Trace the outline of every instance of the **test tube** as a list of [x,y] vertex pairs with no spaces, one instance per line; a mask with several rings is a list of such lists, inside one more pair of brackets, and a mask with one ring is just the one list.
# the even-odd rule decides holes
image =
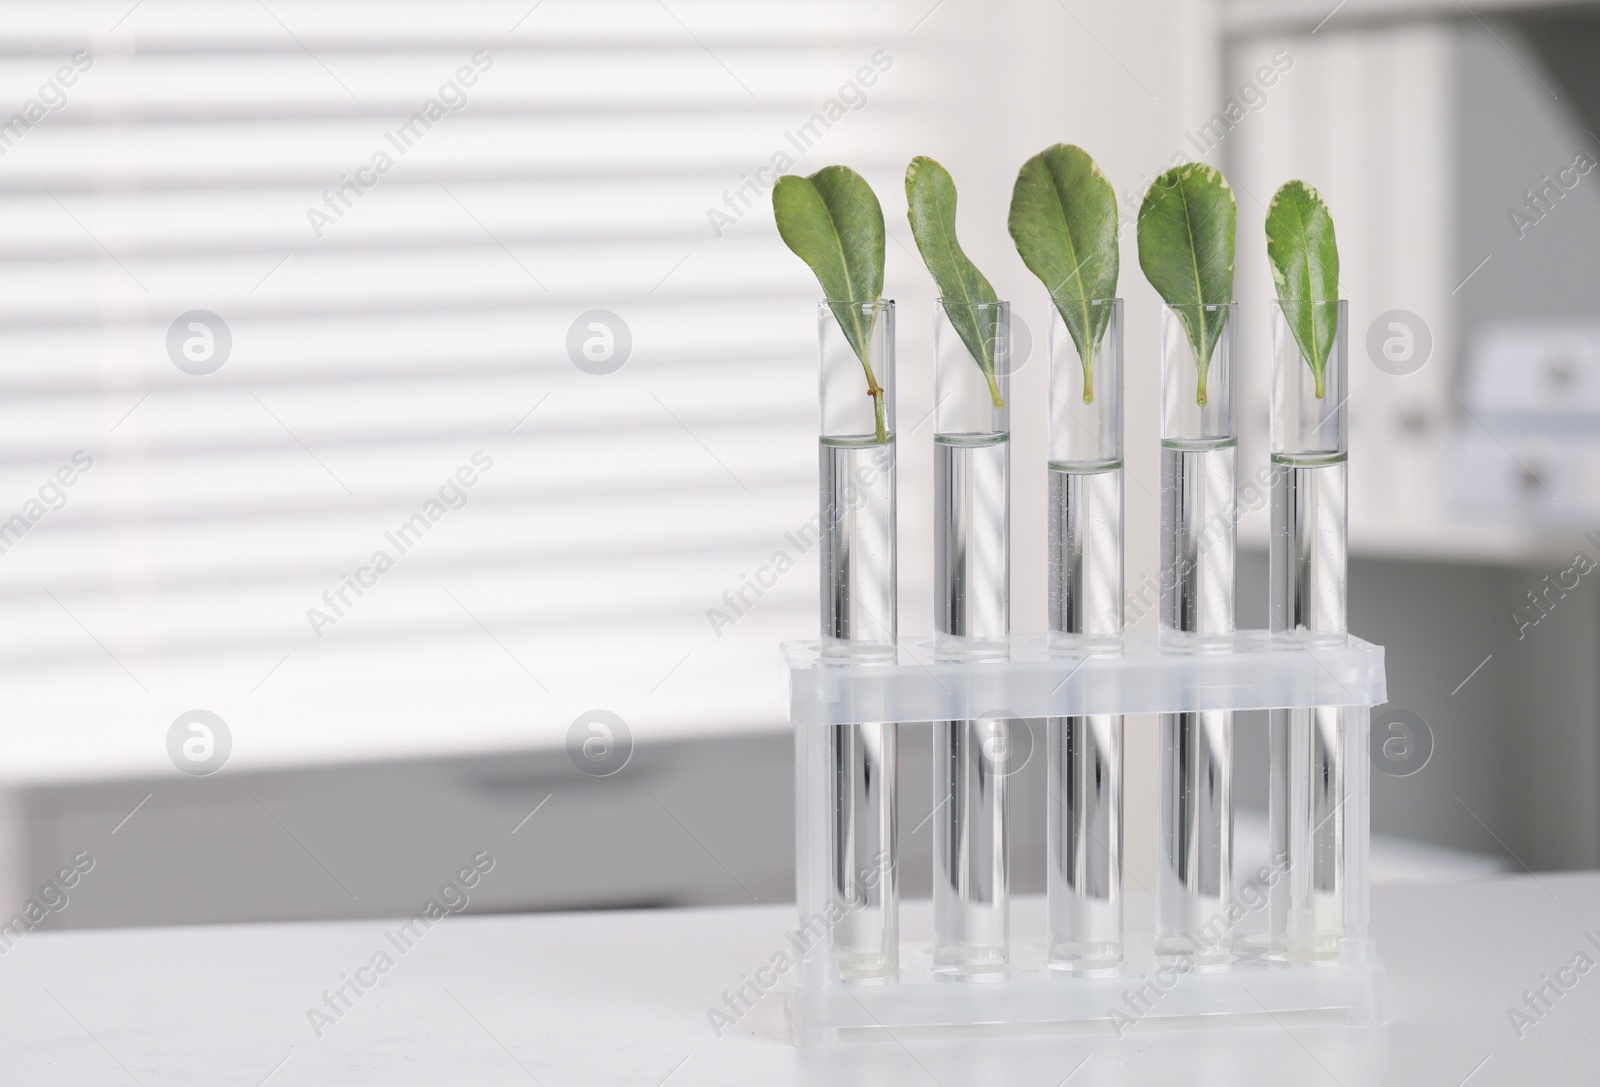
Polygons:
[[[1048,643],[1052,654],[1117,653],[1123,631],[1123,552],[1122,299],[1053,299],[1048,336]],[[1048,719],[1047,964],[1054,970],[1086,973],[1117,968],[1123,958],[1122,813],[1123,721],[1121,714]],[[1062,310],[1074,317],[1069,327]]]
[[[1347,565],[1347,302],[1277,301],[1271,308],[1271,401],[1272,523],[1269,552],[1269,615],[1273,634],[1308,647],[1343,644],[1346,635]],[[1345,927],[1345,734],[1345,711],[1336,707],[1273,710],[1269,715],[1269,832],[1273,861],[1284,870],[1269,892],[1269,957],[1299,961],[1336,958]],[[1328,355],[1319,379],[1295,332],[1313,339],[1328,335]]]
[[[1009,627],[1009,416],[1010,322],[1007,302],[961,304],[940,300],[935,315],[935,655],[946,661],[1005,657]],[[934,968],[941,976],[959,978],[1003,973],[1009,958],[1009,884],[1005,753],[1009,748],[1008,725],[1001,707],[991,717],[934,723],[934,912]],[[977,361],[979,354],[993,354],[993,373],[986,373]]]
[[[1160,636],[1165,645],[1198,651],[1230,641],[1234,628],[1234,605],[1237,432],[1233,394],[1237,336],[1236,304],[1163,306],[1162,323]],[[1232,960],[1232,933],[1226,914],[1231,894],[1232,813],[1232,714],[1229,710],[1162,714],[1159,725],[1158,956],[1212,968]]]
[[[893,663],[897,654],[894,302],[820,303],[818,312],[820,355],[819,515],[820,533],[821,650],[824,659],[844,663]],[[827,909],[838,918],[831,927],[832,956],[840,977],[849,981],[891,980],[898,972],[897,794],[898,724],[881,722],[830,726],[823,742],[800,748],[826,764],[818,769],[827,786],[827,901],[801,904],[804,915]],[[866,366],[840,322],[868,330]]]

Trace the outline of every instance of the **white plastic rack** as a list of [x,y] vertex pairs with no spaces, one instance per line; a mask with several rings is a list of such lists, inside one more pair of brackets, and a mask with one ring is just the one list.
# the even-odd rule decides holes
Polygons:
[[[1008,658],[968,662],[935,662],[931,644],[904,647],[911,663],[853,663],[822,659],[817,642],[785,642],[796,745],[796,886],[804,951],[795,973],[790,1006],[797,1045],[832,1044],[845,1032],[889,1028],[1062,1023],[1109,1019],[1118,1028],[1148,1018],[1201,1017],[1324,1012],[1353,1023],[1376,1023],[1382,1016],[1383,973],[1368,933],[1369,711],[1386,700],[1383,648],[1354,637],[1305,644],[1263,631],[1243,631],[1192,649],[1163,645],[1155,634],[1128,634],[1119,650],[1072,654],[1050,650],[1043,636],[1013,636]],[[1220,967],[1155,956],[1153,924],[1143,932],[1133,923],[1149,911],[1130,907],[1123,963],[1111,971],[1075,973],[1051,970],[1044,961],[1045,931],[1029,931],[1023,909],[1014,910],[1010,960],[1003,973],[977,978],[935,973],[928,943],[901,940],[896,974],[864,981],[844,981],[834,957],[827,918],[838,909],[828,871],[834,796],[828,772],[834,730],[887,721],[907,725],[984,717],[1039,718],[1225,710],[1305,709],[1342,708],[1343,927],[1336,956],[1315,961],[1282,961],[1268,956],[1263,936],[1271,888],[1281,871],[1235,872],[1233,900],[1217,921],[1231,933],[1232,955]]]

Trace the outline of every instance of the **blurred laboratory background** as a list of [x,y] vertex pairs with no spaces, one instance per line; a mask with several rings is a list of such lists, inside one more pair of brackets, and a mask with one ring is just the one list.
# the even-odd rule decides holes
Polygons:
[[[887,293],[899,307],[902,635],[931,630],[931,282],[912,252],[901,178],[913,154],[939,158],[959,183],[962,241],[1040,341],[1047,299],[1011,248],[1004,217],[1018,166],[1055,141],[1083,145],[1113,180],[1124,220],[1121,292],[1127,299],[1129,592],[1155,584],[1157,303],[1134,259],[1133,215],[1151,179],[1177,161],[1217,164],[1237,191],[1245,481],[1266,465],[1266,199],[1291,176],[1320,187],[1335,214],[1351,315],[1351,630],[1387,647],[1391,703],[1374,713],[1374,878],[1439,881],[1600,865],[1600,572],[1600,390],[1600,4],[1477,0],[895,0],[803,4],[717,0],[475,0],[471,2],[20,0],[0,18],[0,706],[0,917],[10,916],[81,851],[96,862],[46,924],[74,927],[411,914],[479,850],[497,858],[470,909],[502,911],[785,901],[793,892],[792,760],[779,641],[816,636],[815,281],[777,239],[768,197],[775,176],[847,162],[874,184],[889,222]],[[1014,377],[1013,628],[1044,628],[1044,354],[1039,343]],[[1154,741],[1137,718],[1129,729],[1128,863],[1146,887],[1154,866]],[[1265,725],[1244,719],[1237,744],[1240,853],[1265,847]],[[1043,890],[1043,759],[1017,777],[1016,887]],[[1264,626],[1266,506],[1244,505],[1239,620]],[[927,739],[907,728],[901,832],[913,844],[931,803]],[[929,876],[910,847],[903,893],[926,894]]]

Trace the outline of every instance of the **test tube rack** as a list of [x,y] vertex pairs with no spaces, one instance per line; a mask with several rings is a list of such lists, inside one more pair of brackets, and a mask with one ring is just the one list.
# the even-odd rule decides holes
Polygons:
[[[896,664],[825,661],[816,642],[785,642],[796,753],[796,888],[800,923],[789,942],[797,957],[789,1003],[796,1045],[829,1045],[856,1033],[890,1030],[1108,1021],[1118,1034],[1148,1019],[1191,1019],[1220,1024],[1230,1017],[1318,1011],[1357,1025],[1382,1021],[1383,971],[1369,934],[1369,712],[1386,700],[1383,648],[1353,637],[1315,644],[1264,631],[1242,631],[1199,648],[1164,645],[1157,634],[1129,633],[1119,649],[1074,653],[1052,650],[1043,635],[1012,636],[1007,658],[967,662],[938,661],[930,644],[906,643]],[[1335,958],[1303,962],[1271,960],[1265,952],[1266,896],[1283,871],[1234,872],[1234,899],[1218,919],[1232,937],[1234,955],[1222,966],[1194,966],[1154,955],[1154,906],[1137,893],[1128,895],[1124,960],[1115,970],[1090,974],[1054,971],[1045,964],[1043,904],[1024,897],[1014,901],[1009,965],[997,976],[953,978],[933,970],[925,903],[903,902],[897,974],[865,981],[842,981],[832,953],[829,916],[838,909],[828,873],[832,793],[827,770],[829,729],[881,722],[909,725],[984,717],[1023,718],[1342,707],[1344,929]],[[1010,819],[1046,818],[1045,811],[1011,811]],[[901,833],[899,848],[929,840]]]

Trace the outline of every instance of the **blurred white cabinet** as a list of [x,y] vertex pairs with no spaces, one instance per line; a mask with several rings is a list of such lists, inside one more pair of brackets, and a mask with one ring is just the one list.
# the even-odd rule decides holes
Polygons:
[[[1214,149],[1236,189],[1239,209],[1238,297],[1245,303],[1243,398],[1244,472],[1262,471],[1266,463],[1268,343],[1265,310],[1274,293],[1265,259],[1263,225],[1267,204],[1280,183],[1299,176],[1322,190],[1334,212],[1340,241],[1342,294],[1350,300],[1351,436],[1351,546],[1354,554],[1497,561],[1534,561],[1570,550],[1571,530],[1600,526],[1600,506],[1581,499],[1600,483],[1593,470],[1563,460],[1544,426],[1501,395],[1508,380],[1529,396],[1546,396],[1552,344],[1573,342],[1573,321],[1600,311],[1562,288],[1594,271],[1570,240],[1600,231],[1600,173],[1578,185],[1535,230],[1516,231],[1511,211],[1525,205],[1528,191],[1583,150],[1600,155],[1567,91],[1515,20],[1501,21],[1494,9],[1532,5],[1483,5],[1487,25],[1455,5],[1377,5],[1355,1],[1333,13],[1297,3],[1227,5],[1224,93],[1241,104]],[[1243,540],[1265,546],[1267,513],[1262,508],[1242,521]],[[1256,74],[1272,60],[1283,73],[1270,88]],[[1580,438],[1573,411],[1566,410],[1569,437]],[[1562,517],[1536,516],[1543,505],[1561,508]],[[1600,431],[1588,429],[1581,441],[1600,446]],[[1554,395],[1571,401],[1577,386]]]
[[[1523,520],[1538,526],[1586,531],[1600,525],[1600,321],[1521,320],[1487,325],[1473,338],[1463,400],[1475,426],[1460,427],[1453,464],[1451,500],[1460,508],[1492,517]],[[1590,544],[1591,560],[1600,550],[1600,544]]]

